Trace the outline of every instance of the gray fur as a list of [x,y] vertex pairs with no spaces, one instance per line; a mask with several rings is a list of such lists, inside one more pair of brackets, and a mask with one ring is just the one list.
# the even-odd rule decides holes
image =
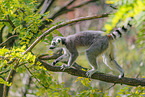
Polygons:
[[127,26],[128,27],[124,26],[123,27],[116,29],[118,30],[113,31],[113,33],[103,36],[102,33],[104,32],[100,31],[83,31],[79,33],[73,34],[75,35],[70,35],[66,37],[55,37],[52,41],[50,47],[50,49],[55,49],[53,48],[58,47],[63,48],[64,52],[64,54],[55,60],[52,64],[53,65],[54,65],[58,62],[68,58],[68,65],[62,65],[62,69],[70,68],[70,66],[74,63],[77,58],[79,54],[79,53],[84,51],[86,52],[86,56],[88,61],[92,68],[91,70],[90,70],[86,73],[88,77],[89,77],[97,71],[98,66],[96,58],[100,55],[104,53],[103,58],[103,62],[112,69],[117,71],[120,73],[119,78],[124,77],[124,69],[119,65],[115,59],[114,52],[113,40],[114,40],[120,37],[127,32],[127,28],[130,28],[131,26],[130,22],[132,19],[131,17]]
[[[103,37],[102,32],[98,31],[82,31],[84,32],[77,33],[73,35],[70,35],[66,37],[55,37],[52,41],[50,48],[54,46],[53,43],[53,42],[57,41],[57,39],[61,39],[61,42],[59,43],[56,42],[55,45],[57,47],[65,48],[64,49],[64,55],[61,56],[52,63],[52,65],[54,65],[58,62],[69,57],[68,61],[68,65],[62,65],[62,69],[70,68],[70,66],[74,63],[77,58],[79,54],[79,52],[84,51],[86,52],[86,56],[88,61],[92,68],[92,69],[87,72],[87,76],[89,77],[97,71],[98,66],[96,58],[103,53],[109,48],[113,49],[112,40],[112,39],[107,36],[108,35],[104,36]],[[123,77],[124,73],[124,71],[118,64],[115,60],[114,57],[114,52],[110,51],[108,55],[106,54],[109,57],[104,57],[107,62],[110,63],[113,65],[114,69],[120,72],[120,76]],[[66,44],[61,44],[64,42]],[[112,67],[111,65],[110,67]],[[110,55],[112,56],[109,56]],[[108,61],[109,59],[109,62]]]

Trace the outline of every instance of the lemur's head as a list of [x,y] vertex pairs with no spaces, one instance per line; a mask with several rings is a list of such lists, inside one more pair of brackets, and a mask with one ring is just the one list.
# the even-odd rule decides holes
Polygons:
[[51,42],[51,44],[49,48],[49,49],[53,49],[59,47],[63,47],[65,43],[65,38],[63,37],[57,36],[56,38],[55,36]]

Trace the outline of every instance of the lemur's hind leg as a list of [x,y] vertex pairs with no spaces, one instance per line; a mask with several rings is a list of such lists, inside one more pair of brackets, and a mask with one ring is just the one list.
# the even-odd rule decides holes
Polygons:
[[[105,57],[103,57],[103,60],[104,62],[108,66],[109,65],[109,67],[111,67],[112,70],[115,70],[118,71],[120,73],[119,78],[121,78],[124,77],[124,73],[125,72],[124,69],[117,63],[117,61],[115,60],[115,56],[114,56],[114,47],[112,43],[110,43],[110,48],[109,48],[109,51],[107,52],[108,54],[105,55]],[[107,63],[106,62],[107,61]],[[108,63],[108,64],[107,64]]]
[[93,69],[89,70],[86,74],[88,78],[89,77],[90,78],[92,74],[93,74],[97,71],[98,67],[96,59],[96,56],[92,54],[92,51],[91,53],[88,49],[86,52],[86,56],[89,63],[92,68]]
[[96,61],[97,56],[98,56],[106,50],[108,46],[107,42],[101,41],[97,41],[91,45],[86,51],[86,56],[90,65],[91,65],[92,69],[87,72],[87,76],[90,77],[91,77],[91,75],[95,73],[97,71],[98,67],[97,60]]
[[124,76],[124,72],[125,72],[123,68],[119,65],[115,59],[111,61],[111,64],[114,65],[114,66],[117,70],[118,71],[120,72],[119,78],[125,77]]

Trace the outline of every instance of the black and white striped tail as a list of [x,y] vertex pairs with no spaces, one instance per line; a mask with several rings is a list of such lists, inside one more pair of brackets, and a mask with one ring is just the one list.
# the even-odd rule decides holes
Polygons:
[[128,23],[126,27],[124,24],[122,28],[118,28],[117,30],[113,31],[114,32],[108,35],[112,35],[111,36],[114,40],[120,37],[122,37],[122,34],[123,36],[126,32],[127,34],[128,29],[130,29],[132,25],[131,26],[130,21],[134,18],[130,17],[129,20],[129,21]]

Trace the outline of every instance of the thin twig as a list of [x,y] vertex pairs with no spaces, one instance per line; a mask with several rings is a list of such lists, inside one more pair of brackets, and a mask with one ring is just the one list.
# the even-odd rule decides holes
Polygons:
[[141,73],[140,71],[136,76],[135,78],[138,78]]
[[0,43],[0,46],[4,45],[4,44],[13,38],[17,38],[18,36],[19,35],[15,35],[11,36],[6,40],[4,42]]
[[108,90],[115,86],[116,84],[115,83],[112,85],[107,89],[105,90]]
[[46,89],[48,88],[46,87],[45,87],[46,86],[42,84],[35,76],[34,74],[33,76],[33,74],[30,70],[26,65],[24,65],[25,67],[32,76],[36,79],[38,83],[44,87]]
[[[17,67],[19,63],[19,60],[21,59],[16,59],[18,60],[14,66],[14,69],[12,69],[10,71],[8,76],[6,80],[6,82],[9,82],[11,77],[11,76],[15,70],[13,70]],[[3,97],[6,97],[7,86],[4,84],[3,93]]]
[[1,72],[0,71],[0,75],[5,74],[3,73],[7,73],[11,70],[9,68],[8,70]]
[[111,5],[109,5],[110,7],[116,10],[117,8]]
[[9,20],[0,20],[0,22],[9,22]]
[[[36,76],[35,78],[35,74],[34,76],[33,74],[30,70],[26,65],[24,65],[25,67],[32,76],[36,79],[38,83],[44,87],[46,89],[54,90],[49,87],[47,87],[38,80]],[[56,91],[58,92],[60,90],[55,90]]]
[[16,28],[12,21],[11,20],[8,14],[7,18],[8,16],[8,21],[13,28],[13,29]]

